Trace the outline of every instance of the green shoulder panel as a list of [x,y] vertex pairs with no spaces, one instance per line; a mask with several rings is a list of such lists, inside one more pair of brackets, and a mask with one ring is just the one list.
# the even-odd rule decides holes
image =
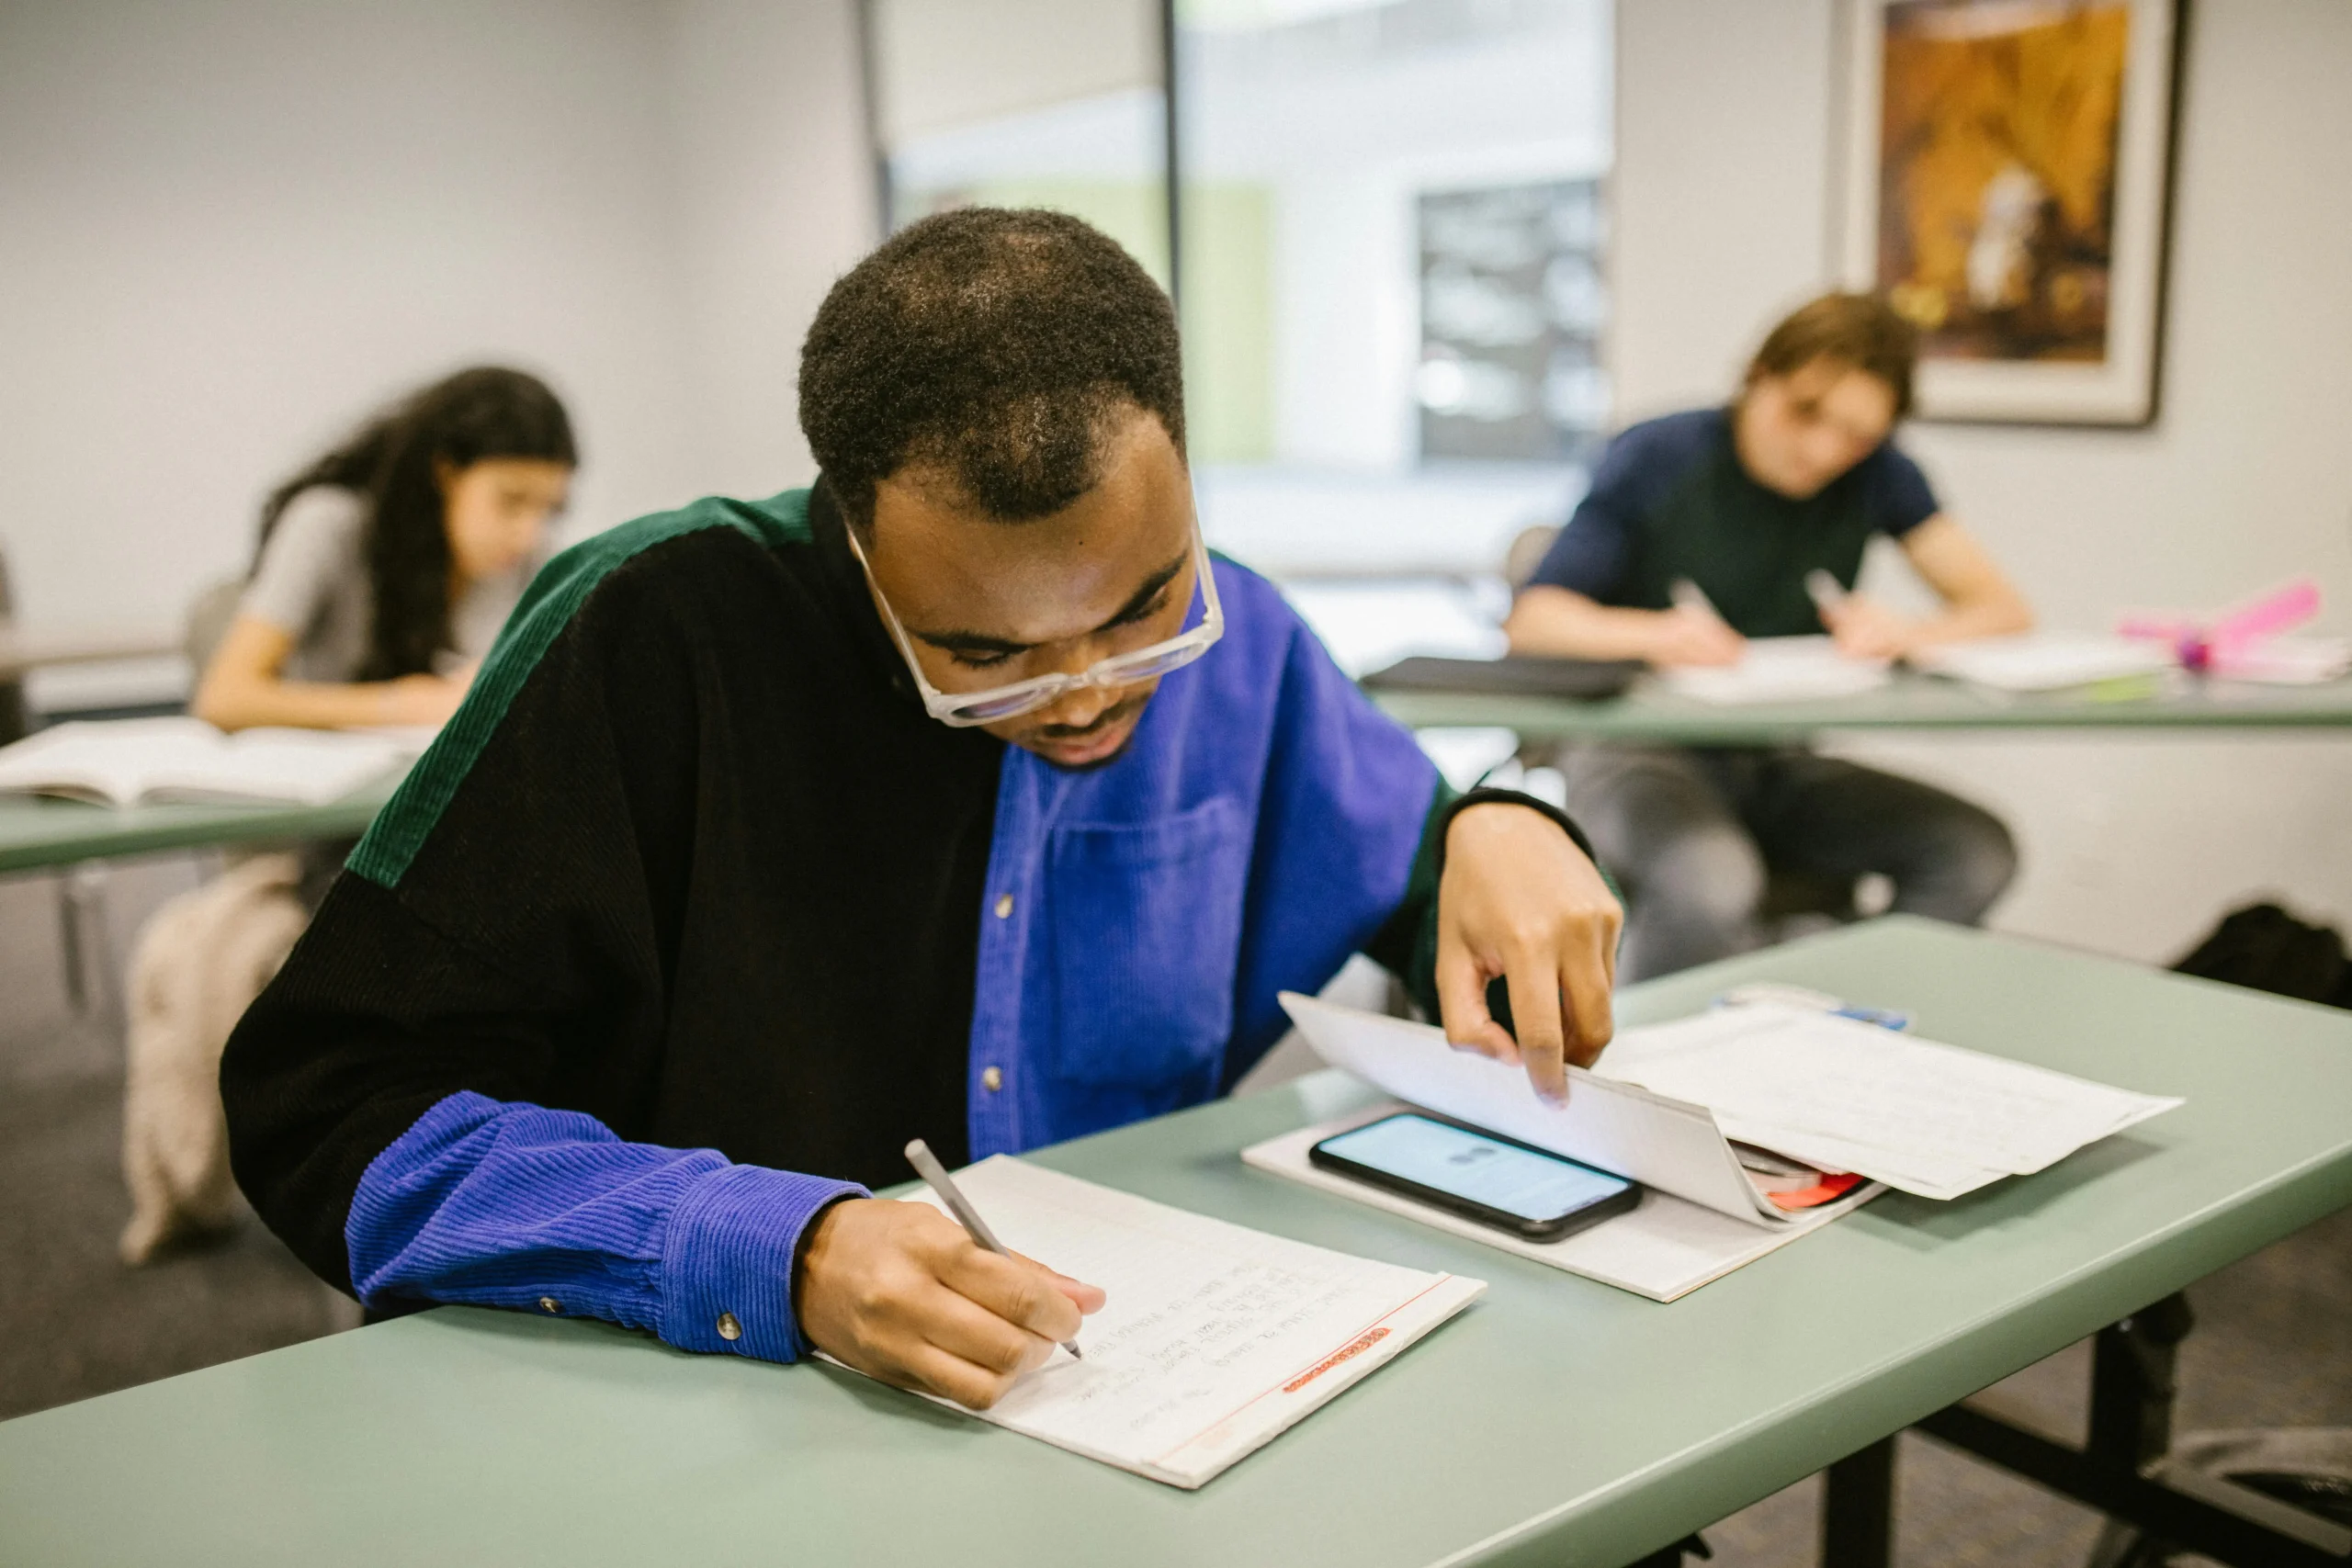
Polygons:
[[713,527],[732,527],[769,548],[808,541],[808,491],[800,489],[757,502],[708,497],[679,510],[640,518],[589,538],[558,555],[538,572],[502,630],[461,706],[380,812],[346,863],[349,870],[388,889],[395,889],[530,673],[605,577],[642,551],[684,535]]

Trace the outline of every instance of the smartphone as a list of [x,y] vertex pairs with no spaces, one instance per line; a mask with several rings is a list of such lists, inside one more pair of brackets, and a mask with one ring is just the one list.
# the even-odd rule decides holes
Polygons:
[[1553,1241],[1636,1206],[1640,1187],[1627,1179],[1543,1150],[1419,1112],[1399,1112],[1319,1141],[1308,1152],[1312,1164],[1422,1201],[1528,1240]]

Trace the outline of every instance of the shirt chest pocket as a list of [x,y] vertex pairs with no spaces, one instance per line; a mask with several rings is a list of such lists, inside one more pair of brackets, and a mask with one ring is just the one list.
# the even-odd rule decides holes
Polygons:
[[1217,1064],[1231,1032],[1250,850],[1247,824],[1238,801],[1219,796],[1176,816],[1135,825],[1072,825],[1053,829],[1046,858],[1055,1025],[1052,1072],[1064,1080],[1100,1086],[1148,1087],[1192,1077]]

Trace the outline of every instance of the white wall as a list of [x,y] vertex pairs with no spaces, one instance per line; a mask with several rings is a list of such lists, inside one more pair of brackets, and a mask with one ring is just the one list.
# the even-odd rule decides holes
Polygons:
[[[2126,605],[2211,605],[2304,570],[2318,575],[2331,604],[2327,630],[2352,626],[2352,8],[2335,0],[2250,0],[2194,7],[2182,123],[2163,416],[2151,430],[2118,432],[1917,425],[1904,435],[1947,502],[2017,574],[2051,626],[2101,626]],[[1616,378],[1629,415],[1725,396],[1747,353],[1777,311],[1830,282],[1828,175],[1834,118],[1832,0],[1639,0],[1620,6]],[[2231,901],[2267,891],[2340,921],[2352,918],[2352,736],[2255,739],[1877,740],[1851,750],[1962,788],[2008,815],[2027,851],[2022,880],[1995,916],[1997,926],[2151,960],[2174,956]]]
[[797,424],[796,387],[800,341],[827,289],[872,246],[878,232],[873,165],[866,142],[853,0],[668,0],[674,232],[684,306],[694,492],[763,495],[812,479],[815,468]]
[[798,336],[823,289],[871,237],[848,0],[404,0],[399,6],[315,6],[297,0],[0,2],[0,534],[29,625],[173,625],[198,585],[243,568],[259,500],[271,484],[387,396],[466,361],[505,359],[545,373],[573,410],[585,457],[572,526],[594,528],[717,488],[774,489],[808,471],[789,395]]
[[1157,0],[878,0],[875,9],[875,40],[880,60],[882,141],[894,152],[909,141],[1056,105],[1144,86],[1157,91],[1162,80],[1160,14]]

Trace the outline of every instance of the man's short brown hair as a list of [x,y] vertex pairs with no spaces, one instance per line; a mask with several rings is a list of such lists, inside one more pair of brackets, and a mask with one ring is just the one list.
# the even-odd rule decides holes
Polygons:
[[1835,292],[1813,299],[1781,321],[1765,338],[1747,369],[1744,385],[1752,385],[1760,376],[1786,376],[1824,358],[1843,364],[1882,379],[1894,395],[1894,418],[1900,419],[1911,410],[1917,344],[1917,330],[1883,301],[1872,295]]

